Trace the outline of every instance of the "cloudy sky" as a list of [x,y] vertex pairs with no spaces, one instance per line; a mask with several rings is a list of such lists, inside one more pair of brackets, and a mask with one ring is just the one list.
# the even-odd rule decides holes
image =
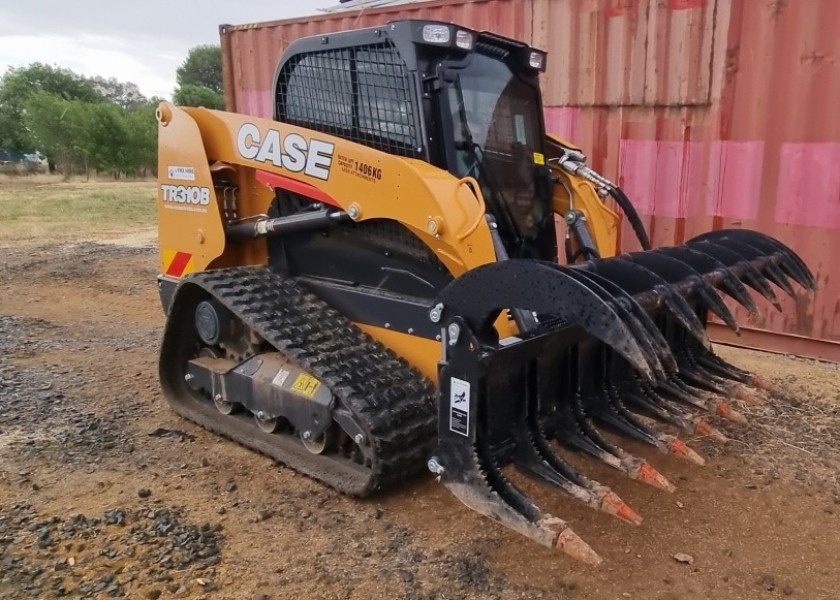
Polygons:
[[170,97],[175,84],[175,71],[191,47],[202,44],[219,44],[218,24],[239,24],[320,14],[318,9],[338,4],[338,0],[181,0],[87,0],[80,2],[64,0],[1,0],[0,5],[0,75],[10,66],[22,66],[34,62],[55,64],[88,76],[99,75],[135,82],[145,95]]

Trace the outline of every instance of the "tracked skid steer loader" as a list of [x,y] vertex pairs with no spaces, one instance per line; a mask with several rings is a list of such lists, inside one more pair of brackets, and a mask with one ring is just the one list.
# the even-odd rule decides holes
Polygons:
[[[678,246],[652,249],[638,215],[622,190],[587,166],[580,149],[545,132],[538,76],[546,67],[546,54],[518,41],[441,22],[401,20],[378,27],[301,39],[289,45],[275,73],[273,120],[164,103],[159,106],[159,289],[167,317],[160,357],[160,379],[169,404],[182,416],[348,494],[363,496],[392,485],[427,467],[463,504],[536,541],[596,565],[600,557],[560,519],[546,513],[513,482],[515,470],[595,509],[637,525],[642,518],[610,490],[571,466],[568,453],[581,453],[641,482],[672,492],[674,486],[645,460],[617,446],[615,433],[701,465],[704,460],[678,437],[681,432],[726,440],[709,417],[743,422],[736,403],[754,401],[769,384],[713,354],[704,326],[710,314],[738,330],[721,293],[755,312],[749,288],[778,306],[774,286],[791,295],[815,289],[815,278],[795,252],[771,237],[749,230],[714,230]],[[618,254],[620,212],[633,227],[643,251]],[[559,248],[555,215],[562,217],[565,248]]]

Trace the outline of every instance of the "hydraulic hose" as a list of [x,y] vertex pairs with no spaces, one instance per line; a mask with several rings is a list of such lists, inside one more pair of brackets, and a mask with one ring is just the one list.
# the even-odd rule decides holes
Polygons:
[[625,214],[643,250],[651,250],[651,245],[647,233],[637,211],[630,200],[626,195],[621,188],[610,186],[607,191],[613,198]]

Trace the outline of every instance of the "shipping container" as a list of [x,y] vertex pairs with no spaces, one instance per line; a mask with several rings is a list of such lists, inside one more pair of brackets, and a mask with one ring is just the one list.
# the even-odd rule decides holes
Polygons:
[[[833,104],[840,96],[840,2],[833,0],[784,1],[712,0],[443,0],[344,10],[306,18],[220,28],[227,109],[268,118],[272,113],[272,79],[283,49],[299,37],[384,24],[391,19],[439,19],[520,39],[549,52],[548,69],[542,80],[547,129],[575,141],[585,149],[593,167],[621,184],[638,207],[656,245],[676,244],[711,228],[742,227],[764,231],[793,247],[814,270],[821,288],[816,295],[784,300],[782,313],[765,303],[757,319],[736,308],[743,329],[740,339],[717,326],[713,331],[720,339],[755,347],[840,361],[840,279],[831,278],[830,265],[840,252],[840,113]],[[622,231],[625,249],[636,249],[629,227]]]

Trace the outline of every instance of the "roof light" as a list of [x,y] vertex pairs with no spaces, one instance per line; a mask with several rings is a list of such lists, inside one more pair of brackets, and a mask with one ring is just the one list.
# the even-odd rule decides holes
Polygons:
[[467,31],[461,30],[456,31],[456,38],[455,45],[459,48],[466,50],[471,50],[474,42],[472,33]]
[[422,33],[423,42],[445,44],[449,43],[451,34],[449,26],[434,24],[428,24],[423,26]]
[[545,53],[537,51],[532,51],[529,56],[529,67],[542,71],[545,67]]

